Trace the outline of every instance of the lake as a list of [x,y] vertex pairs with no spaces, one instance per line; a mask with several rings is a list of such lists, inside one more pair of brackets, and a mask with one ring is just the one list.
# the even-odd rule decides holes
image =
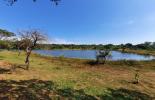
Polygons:
[[[34,52],[42,55],[51,56],[58,57],[63,56],[69,58],[73,58],[88,59],[96,59],[96,52],[98,51],[94,50],[34,50]],[[128,60],[150,60],[155,59],[155,56],[151,56],[141,55],[130,53],[124,53],[117,51],[111,51],[111,57],[107,58],[110,60],[116,61],[117,60],[125,60],[123,59]]]

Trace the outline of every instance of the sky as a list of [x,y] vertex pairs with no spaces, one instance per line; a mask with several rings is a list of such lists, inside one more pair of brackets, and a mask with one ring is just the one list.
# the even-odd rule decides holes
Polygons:
[[107,44],[111,43],[111,44],[134,43],[132,44],[142,43],[146,41],[151,41],[151,42],[155,41],[155,0],[61,0],[58,6],[51,3],[50,0],[38,0],[35,3],[30,0],[19,0],[12,6],[7,6],[6,2],[2,0],[0,2],[0,28],[8,30],[16,33],[20,30],[33,29],[39,29],[46,33],[49,39],[50,43],[65,44]]

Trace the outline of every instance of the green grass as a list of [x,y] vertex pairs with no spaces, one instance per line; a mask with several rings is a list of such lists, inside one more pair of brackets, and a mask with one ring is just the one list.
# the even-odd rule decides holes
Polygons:
[[[93,65],[90,63],[94,61],[88,60],[72,59],[61,57],[56,58],[54,57],[41,56],[36,54],[32,54],[30,60],[30,70],[28,71],[20,68],[16,68],[16,70],[10,74],[4,72],[8,72],[5,69],[10,69],[10,66],[5,66],[5,63],[10,63],[11,65],[16,64],[24,64],[25,55],[23,51],[19,57],[17,52],[9,51],[0,51],[0,62],[4,62],[1,65],[3,69],[0,69],[0,72],[3,71],[0,75],[1,80],[0,85],[4,92],[0,93],[0,99],[5,97],[9,97],[17,99],[17,98],[22,97],[23,99],[28,98],[37,100],[38,98],[51,99],[49,98],[60,99],[67,99],[71,98],[72,99],[79,100],[83,99],[84,100],[88,99],[93,100],[97,99],[100,100],[116,100],[114,99],[122,100],[126,99],[130,100],[137,99],[143,100],[152,99],[152,97],[155,97],[155,62],[153,61],[108,61],[105,65],[101,64],[97,65]],[[140,84],[133,84],[134,77],[136,69],[140,70]],[[10,92],[5,93],[9,87]],[[22,90],[22,88],[26,88],[26,90]],[[16,98],[15,93],[17,96]]]

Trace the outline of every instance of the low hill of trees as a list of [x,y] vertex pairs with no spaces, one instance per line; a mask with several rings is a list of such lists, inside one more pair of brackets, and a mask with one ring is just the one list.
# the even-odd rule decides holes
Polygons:
[[87,50],[91,49],[95,50],[106,49],[116,50],[121,49],[134,49],[149,50],[155,50],[155,42],[147,42],[143,43],[134,45],[130,43],[117,45],[109,44],[104,45],[102,44],[97,45],[93,44],[92,45],[88,45],[82,44],[84,45],[69,44],[40,44],[35,48],[38,49],[49,49],[47,50],[56,49],[76,49],[85,50],[89,49]]
[[[37,49],[53,50],[56,49],[69,49],[73,50],[71,49],[84,50],[99,50],[106,49],[115,50],[122,49],[120,50],[127,49],[133,49],[137,50],[135,49],[146,50],[155,50],[155,42],[146,42],[144,43],[139,44],[135,45],[134,45],[130,43],[117,45],[109,44],[105,45],[101,44],[97,45],[94,44],[90,45],[80,44],[82,45],[70,44],[39,44],[34,48]],[[13,49],[17,49],[17,45],[19,41],[11,40],[0,40],[0,49],[9,49],[7,50]]]

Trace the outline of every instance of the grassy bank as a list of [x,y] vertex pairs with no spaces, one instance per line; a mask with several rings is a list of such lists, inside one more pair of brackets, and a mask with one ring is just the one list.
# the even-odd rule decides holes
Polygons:
[[[60,57],[58,58],[53,57],[41,56],[34,53],[31,57],[30,70],[28,71],[24,70],[22,65],[24,62],[25,55],[23,52],[19,57],[17,52],[5,51],[1,51],[0,54],[0,99],[10,99],[17,98],[22,100],[27,99],[33,100],[41,99],[66,99],[101,100],[114,100],[127,99],[131,100],[135,99],[146,100],[152,100],[155,95],[155,61],[109,61],[104,65],[101,64],[97,65],[93,61],[89,60],[72,59]],[[140,70],[140,84],[133,84],[135,72],[135,70]],[[11,69],[13,65],[20,67],[12,71]]]
[[[150,55],[155,56],[155,51],[153,50],[139,50],[129,49],[125,49],[125,51],[123,52],[129,53],[133,53],[143,55]],[[118,51],[123,51],[121,50],[120,50]]]

